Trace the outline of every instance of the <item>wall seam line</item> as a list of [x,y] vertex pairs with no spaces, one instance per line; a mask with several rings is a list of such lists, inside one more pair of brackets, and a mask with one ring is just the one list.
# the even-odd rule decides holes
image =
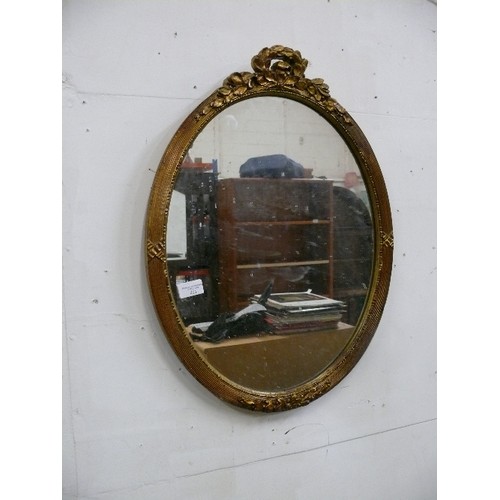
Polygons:
[[218,471],[232,469],[241,467],[261,462],[277,459],[284,457],[292,456],[328,448],[354,441],[396,431],[403,429],[437,421],[437,418],[434,418],[425,420],[392,428],[385,430],[367,434],[315,447],[304,450],[278,455],[279,456],[268,457],[256,460],[209,470],[197,473],[176,476],[176,479],[194,477]]

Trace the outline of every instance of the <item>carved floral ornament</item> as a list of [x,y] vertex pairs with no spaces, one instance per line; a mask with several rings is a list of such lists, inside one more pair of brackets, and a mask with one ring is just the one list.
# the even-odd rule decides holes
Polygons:
[[280,45],[276,45],[269,48],[265,48],[252,58],[251,65],[255,72],[234,72],[224,80],[223,86],[218,89],[214,98],[197,117],[197,119],[208,113],[210,108],[220,108],[229,104],[245,94],[254,90],[277,88],[285,89],[289,88],[294,90],[307,99],[319,103],[329,111],[337,113],[346,124],[352,124],[352,121],[344,108],[334,99],[330,95],[328,86],[322,78],[309,79],[305,77],[305,71],[309,62],[302,57],[300,52]]

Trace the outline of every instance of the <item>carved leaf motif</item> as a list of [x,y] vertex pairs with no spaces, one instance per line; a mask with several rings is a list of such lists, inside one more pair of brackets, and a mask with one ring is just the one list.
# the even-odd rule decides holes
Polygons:
[[225,100],[220,98],[216,98],[212,103],[212,105],[214,108],[218,108],[224,105],[225,104]]
[[234,91],[234,95],[241,95],[247,91],[247,87],[243,86],[239,86],[241,87],[237,87]]
[[305,406],[317,398],[323,393],[328,390],[328,387],[322,384],[312,386],[308,391],[301,394],[292,394],[285,396],[277,397],[273,399],[253,400],[255,399],[241,398],[239,401],[242,405],[252,410],[269,412],[286,410],[301,406]]
[[328,99],[325,103],[325,105],[329,111],[333,111],[335,108],[335,103],[333,99]]
[[232,84],[237,85],[241,85],[244,83],[243,78],[239,73],[233,73],[228,79],[228,81]]

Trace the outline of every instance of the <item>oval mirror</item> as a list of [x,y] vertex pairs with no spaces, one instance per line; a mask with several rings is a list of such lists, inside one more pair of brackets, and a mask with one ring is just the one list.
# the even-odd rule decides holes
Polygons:
[[306,61],[299,52],[279,45],[261,50],[251,61],[254,72],[234,73],[187,117],[166,149],[156,174],[149,203],[146,242],[149,281],[152,297],[165,334],[185,366],[206,387],[223,400],[252,410],[277,411],[303,406],[329,391],[350,372],[366,349],[379,322],[388,291],[392,261],[392,224],[388,199],[381,171],[370,145],[350,114],[330,96],[328,86],[320,79],[305,78]]

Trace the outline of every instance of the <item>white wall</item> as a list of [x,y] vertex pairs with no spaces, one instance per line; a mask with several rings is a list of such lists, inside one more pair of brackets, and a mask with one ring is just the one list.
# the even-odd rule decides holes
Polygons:
[[[306,0],[234,2],[230,0],[108,1],[69,1],[64,2],[63,48],[64,284],[64,498],[108,500],[331,498],[340,499],[430,499],[436,496],[435,221],[436,217],[435,4],[426,0]],[[395,251],[392,285],[380,326],[364,357],[344,381],[325,396],[303,408],[279,414],[253,414],[222,403],[195,381],[174,355],[162,333],[148,294],[143,253],[144,218],[153,175],[165,147],[185,116],[234,70],[249,70],[250,58],[264,47],[279,43],[297,49],[310,61],[306,76],[325,78],[333,95],[353,115],[370,141],[384,172],[393,212]]]

